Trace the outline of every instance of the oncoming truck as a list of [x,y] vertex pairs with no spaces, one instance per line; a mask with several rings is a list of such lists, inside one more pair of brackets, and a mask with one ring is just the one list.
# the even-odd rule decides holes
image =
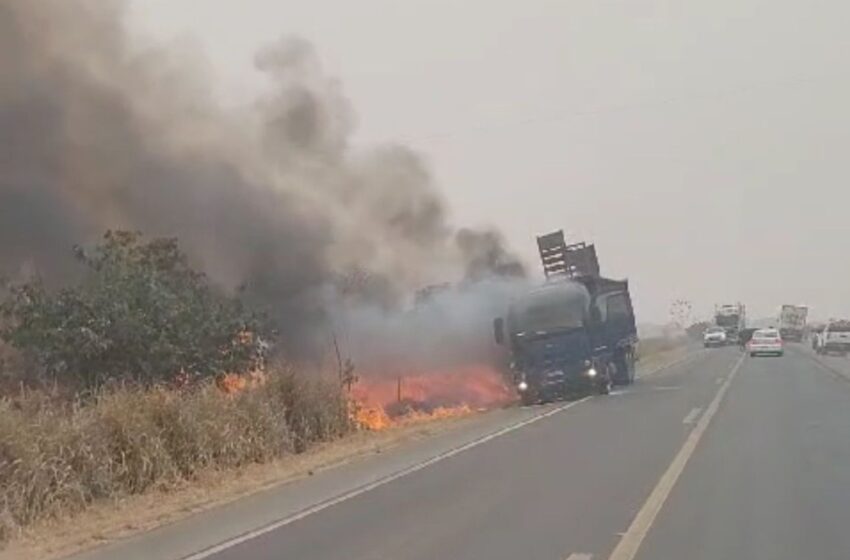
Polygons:
[[738,303],[736,304],[721,304],[715,306],[715,323],[718,327],[722,327],[726,332],[726,342],[730,344],[737,344],[739,340],[740,334],[746,327],[746,311],[743,304]]
[[789,341],[802,342],[805,330],[808,311],[808,307],[801,305],[794,305],[786,304],[781,306],[779,317],[779,329],[781,337],[785,340]]
[[634,381],[637,337],[633,309],[627,281],[601,277],[594,246],[585,244],[565,245],[562,231],[537,238],[547,280],[543,285],[529,290],[511,302],[506,317],[494,320],[496,342],[506,346],[510,353],[513,379],[525,405],[582,392],[608,393],[614,384],[628,384]]

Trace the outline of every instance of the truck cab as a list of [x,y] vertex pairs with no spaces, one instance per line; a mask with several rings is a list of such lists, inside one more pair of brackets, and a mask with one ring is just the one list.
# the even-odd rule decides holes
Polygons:
[[745,307],[739,303],[737,304],[725,304],[716,306],[715,311],[715,324],[726,331],[726,342],[730,344],[738,344],[740,341],[740,334],[742,330],[746,328],[746,320]]
[[614,384],[628,384],[634,381],[636,333],[634,315],[627,282],[600,278],[555,279],[522,295],[511,304],[506,317],[494,320],[495,340],[508,348],[512,358],[511,367],[514,381],[522,399],[527,404],[561,398],[571,394],[586,392],[608,393]]

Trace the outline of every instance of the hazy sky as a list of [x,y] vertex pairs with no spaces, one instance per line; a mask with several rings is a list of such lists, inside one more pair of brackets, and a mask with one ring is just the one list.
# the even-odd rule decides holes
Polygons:
[[459,224],[496,224],[530,263],[537,265],[534,235],[563,227],[572,239],[595,241],[605,275],[630,277],[641,321],[664,321],[672,299],[689,298],[699,314],[707,314],[715,302],[741,300],[753,315],[772,314],[781,303],[809,303],[817,316],[850,315],[850,196],[847,152],[850,148],[850,33],[850,3],[840,0],[720,0],[706,1],[586,0],[562,1],[334,0],[133,0],[132,20],[143,33],[204,51],[225,103],[247,103],[266,85],[251,65],[254,50],[282,35],[295,34],[314,42],[329,72],[338,77],[357,114],[359,144],[403,141],[424,154]]

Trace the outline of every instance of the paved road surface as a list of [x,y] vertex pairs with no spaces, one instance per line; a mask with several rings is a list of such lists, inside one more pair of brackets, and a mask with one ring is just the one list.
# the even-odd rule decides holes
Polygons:
[[[436,440],[328,472],[270,494],[86,557],[185,557],[189,549],[227,541],[192,557],[216,560],[539,559],[544,560],[755,559],[776,560],[808,558],[847,560],[850,550],[850,382],[819,365],[804,348],[790,350],[784,358],[744,358],[738,350],[730,348],[699,353],[686,362],[642,379],[634,386],[608,397],[598,397],[572,404],[502,411]],[[264,530],[246,533],[253,526],[267,525]]]

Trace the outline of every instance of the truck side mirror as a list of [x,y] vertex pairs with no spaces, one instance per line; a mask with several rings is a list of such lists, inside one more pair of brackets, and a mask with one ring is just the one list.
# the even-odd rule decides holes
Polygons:
[[493,323],[494,335],[495,342],[499,345],[504,345],[504,322],[503,318],[499,317],[499,318],[494,319]]

